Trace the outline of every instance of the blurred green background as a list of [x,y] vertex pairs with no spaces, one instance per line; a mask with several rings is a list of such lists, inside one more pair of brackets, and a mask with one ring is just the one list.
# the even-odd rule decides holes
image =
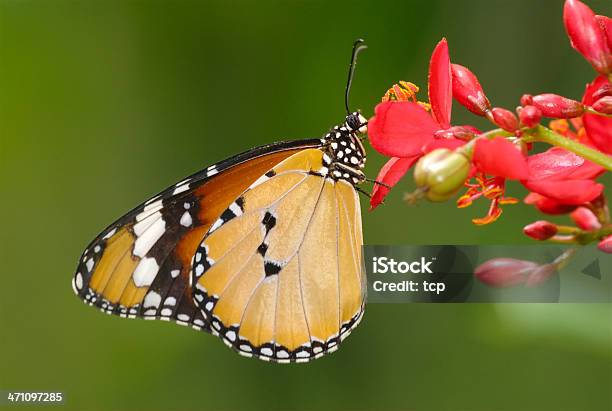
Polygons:
[[[279,366],[239,357],[211,336],[167,323],[126,320],[104,315],[78,301],[69,285],[82,248],[105,226],[137,203],[186,175],[242,150],[273,141],[318,136],[343,119],[343,91],[351,42],[363,36],[371,47],[361,55],[351,101],[368,116],[388,86],[400,79],[415,81],[425,91],[429,54],[442,35],[448,38],[452,59],[475,70],[493,104],[513,109],[522,93],[555,92],[578,98],[594,72],[569,45],[561,22],[562,1],[317,1],[61,1],[0,0],[0,169],[2,225],[0,229],[0,389],[65,391],[65,410],[239,410],[605,410],[612,409],[612,305],[439,305],[433,304],[369,305],[363,323],[338,353],[306,365]],[[411,186],[406,180],[395,190],[384,207],[364,215],[365,241],[370,244],[513,244],[528,243],[520,228],[540,216],[526,205],[506,206],[504,216],[492,226],[474,227],[469,220],[487,212],[485,203],[460,211],[451,204],[407,207],[400,198]],[[384,159],[371,150],[367,172],[373,178]],[[454,118],[457,125],[475,121],[455,103]],[[588,2],[600,14],[612,14],[610,1]],[[515,185],[510,192],[522,196],[524,191]]]

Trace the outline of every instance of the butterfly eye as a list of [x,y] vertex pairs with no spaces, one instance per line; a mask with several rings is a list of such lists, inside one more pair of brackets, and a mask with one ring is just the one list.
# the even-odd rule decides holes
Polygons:
[[358,113],[353,113],[349,115],[348,115],[346,119],[346,122],[349,128],[353,131],[358,131],[361,126],[361,122]]

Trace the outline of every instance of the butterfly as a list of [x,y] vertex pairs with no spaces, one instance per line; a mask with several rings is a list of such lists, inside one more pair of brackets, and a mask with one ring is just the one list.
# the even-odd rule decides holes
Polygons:
[[213,165],[180,181],[135,208],[109,226],[90,243],[83,253],[72,281],[74,292],[86,303],[97,307],[103,312],[123,317],[167,320],[212,333],[242,355],[280,363],[305,362],[336,350],[362,319],[366,295],[365,275],[362,269],[362,232],[358,185],[367,180],[363,172],[367,154],[360,139],[367,131],[367,121],[360,113],[349,111],[348,97],[357,55],[366,45],[358,39],[353,47],[345,97],[347,115],[343,124],[332,128],[323,138],[275,143],[252,149]]

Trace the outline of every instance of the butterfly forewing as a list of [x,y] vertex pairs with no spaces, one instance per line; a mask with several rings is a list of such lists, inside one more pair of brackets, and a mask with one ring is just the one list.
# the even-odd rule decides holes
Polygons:
[[107,228],[87,247],[82,256],[73,280],[73,289],[84,301],[108,313],[129,317],[172,319],[182,324],[190,324],[198,328],[206,328],[207,324],[194,304],[192,292],[189,282],[190,265],[196,250],[206,233],[223,212],[243,191],[263,174],[286,158],[301,150],[321,144],[320,140],[306,140],[299,142],[279,143],[254,149],[212,166],[175,184],[134,209]]

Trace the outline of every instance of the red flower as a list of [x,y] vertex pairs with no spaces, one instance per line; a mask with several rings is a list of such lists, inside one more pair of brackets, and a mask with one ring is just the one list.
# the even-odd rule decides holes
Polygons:
[[560,205],[573,206],[578,206],[593,200],[599,196],[603,189],[603,185],[593,181],[606,170],[602,167],[585,160],[580,156],[557,147],[553,147],[545,152],[530,156],[527,161],[529,177],[521,182],[531,191],[538,194]]
[[610,24],[603,19],[597,19],[595,15],[591,9],[583,3],[577,0],[566,0],[564,7],[563,16],[564,24],[572,46],[575,49],[601,74],[607,74],[612,72],[612,54],[608,44],[609,40],[609,33],[605,33]]
[[[600,150],[608,154],[612,154],[612,118],[593,114],[584,114],[582,118],[584,127],[589,140],[594,145]],[[593,82],[587,85],[585,91],[582,102],[589,107],[608,93],[612,93],[611,84],[607,78],[603,75],[597,77]]]
[[[442,39],[435,48],[432,54],[429,67],[428,88],[430,103],[430,112],[426,109],[424,104],[413,101],[400,100],[401,95],[412,97],[414,93],[403,93],[401,87],[397,86],[397,91],[389,92],[386,96],[394,95],[394,99],[388,98],[375,108],[375,115],[368,123],[368,131],[370,142],[374,149],[383,154],[392,157],[380,171],[376,180],[391,187],[395,185],[420,157],[436,148],[456,149],[480,132],[472,126],[451,126],[452,99],[454,91],[459,102],[488,109],[489,104],[474,74],[462,66],[451,66],[446,39]],[[511,144],[478,142],[475,152],[475,160],[482,172],[509,178],[524,178],[524,160]],[[382,185],[375,185],[370,203],[372,209],[376,208],[388,193],[390,189]],[[520,164],[505,161],[489,161],[494,157],[505,157],[505,153]],[[461,77],[454,85],[452,71],[460,73]]]
[[[449,54],[446,40],[442,39],[433,51],[430,62],[428,88],[431,107],[431,113],[426,110],[423,105],[413,101],[386,101],[377,105],[375,109],[375,115],[368,123],[368,133],[371,145],[374,149],[383,154],[392,157],[379,172],[377,180],[389,186],[394,186],[422,155],[434,149],[443,147],[456,148],[465,142],[454,138],[446,139],[435,139],[436,132],[449,129],[452,103],[452,84]],[[372,209],[376,208],[383,200],[390,190],[386,187],[381,185],[375,185],[370,203]]]

